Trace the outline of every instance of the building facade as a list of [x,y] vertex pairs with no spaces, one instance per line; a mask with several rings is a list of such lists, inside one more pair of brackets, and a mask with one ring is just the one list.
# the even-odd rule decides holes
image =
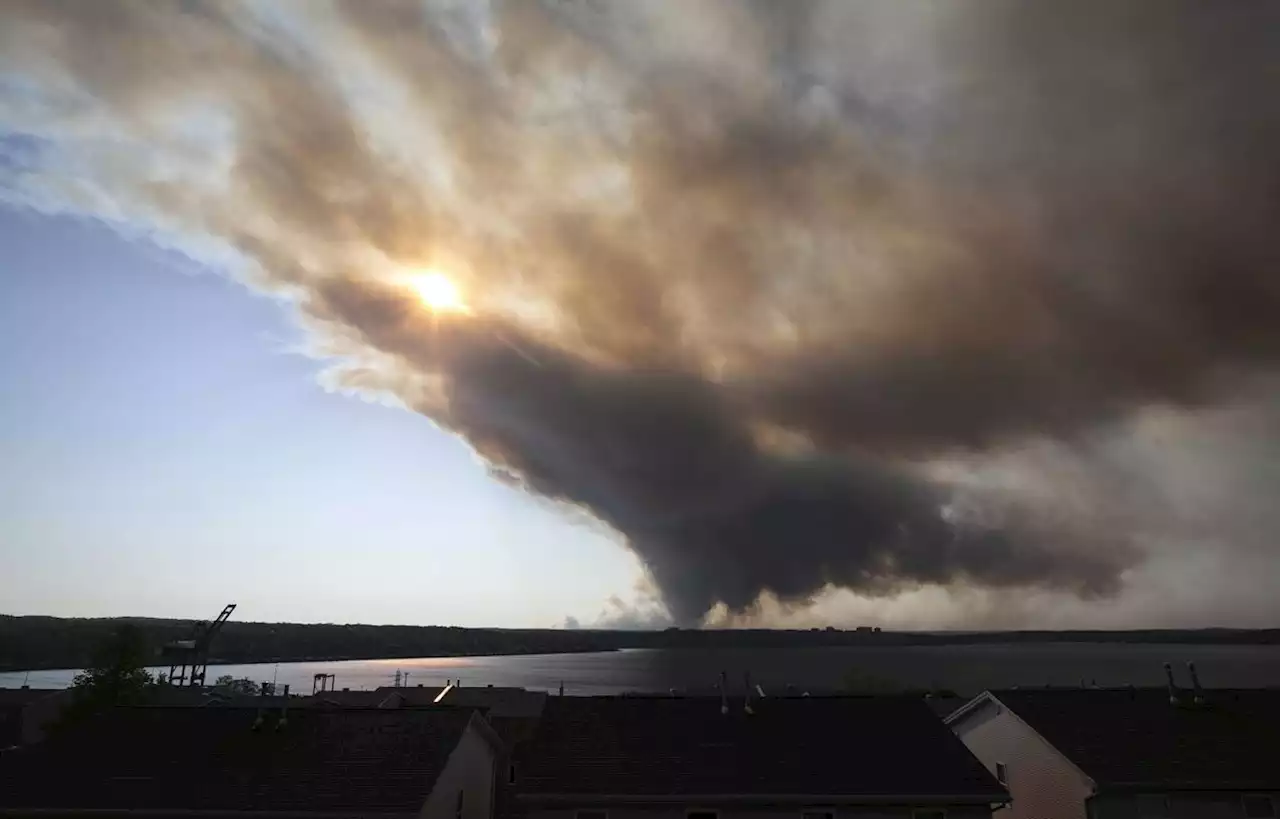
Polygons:
[[1032,689],[985,692],[946,718],[949,726],[981,762],[1008,790],[1012,800],[998,814],[1009,819],[1274,819],[1280,815],[1280,690],[1203,690],[1197,689]]

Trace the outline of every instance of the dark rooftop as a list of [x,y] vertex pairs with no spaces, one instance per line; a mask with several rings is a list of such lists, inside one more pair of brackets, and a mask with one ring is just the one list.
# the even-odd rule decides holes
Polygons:
[[1101,786],[1172,789],[1280,789],[1280,689],[1230,690],[1208,689],[1205,706],[1191,706],[1192,692],[1180,691],[1184,706],[1172,706],[1166,689],[1019,689],[993,692],[995,696]]
[[951,797],[981,802],[1005,798],[998,784],[919,697],[851,697],[770,698],[753,702],[754,714],[745,714],[742,699],[732,700],[729,714],[721,714],[719,698],[690,697],[548,698],[535,735],[517,751],[517,791],[524,797],[567,794],[598,795],[774,795]]
[[0,757],[0,808],[254,810],[258,811],[357,810],[364,813],[418,812],[473,714],[467,709],[291,709],[285,725],[279,725],[279,711],[272,711],[255,731],[256,711],[236,708],[137,707],[117,708],[58,737]]
[[30,703],[48,696],[61,693],[66,689],[42,689],[25,687],[27,688],[0,688],[0,707],[23,707]]
[[390,697],[398,697],[401,705],[414,706],[426,706],[433,705],[445,688],[441,686],[425,686],[401,687],[383,686],[376,689],[375,693],[385,698]]
[[64,693],[63,689],[4,688],[0,688],[0,750],[22,743],[22,734],[23,712],[30,705],[42,699]]

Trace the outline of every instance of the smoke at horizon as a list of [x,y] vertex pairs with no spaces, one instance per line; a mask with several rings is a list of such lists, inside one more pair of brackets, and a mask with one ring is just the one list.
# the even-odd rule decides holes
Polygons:
[[[74,3],[33,0],[0,8],[0,128],[37,146],[19,162],[0,164],[5,199],[21,206],[94,215],[229,267],[249,283],[295,305],[337,387],[388,396],[467,440],[500,478],[580,509],[619,532],[647,570],[658,606],[609,602],[602,619],[689,623],[804,620],[842,589],[874,609],[942,591],[963,602],[932,608],[934,618],[982,619],[992,596],[1019,622],[1045,616],[1025,601],[1048,601],[1080,617],[1103,600],[1121,617],[1275,619],[1275,595],[1227,594],[1255,573],[1218,577],[1220,608],[1143,593],[1203,576],[1206,549],[1228,566],[1251,567],[1274,527],[1263,460],[1278,442],[1270,380],[1280,356],[1280,103],[1270,89],[1280,72],[1280,6],[1167,0],[1040,6],[1006,0],[945,4],[802,2],[607,3],[603,2]],[[432,315],[404,280],[425,267],[449,271],[474,309],[471,315]]]

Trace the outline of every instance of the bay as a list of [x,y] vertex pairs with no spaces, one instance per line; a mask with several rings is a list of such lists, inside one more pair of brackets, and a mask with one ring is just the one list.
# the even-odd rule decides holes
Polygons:
[[[450,679],[467,686],[513,686],[555,692],[563,685],[567,694],[590,695],[712,689],[722,671],[729,675],[731,689],[740,690],[746,673],[769,692],[837,689],[850,677],[912,688],[947,689],[968,695],[992,687],[1094,684],[1102,686],[1164,685],[1163,662],[1172,662],[1180,680],[1187,685],[1186,661],[1194,661],[1205,687],[1280,687],[1280,645],[1203,645],[1135,643],[1014,643],[921,646],[873,646],[695,650],[641,649],[571,654],[414,658],[209,666],[208,681],[224,674],[289,685],[294,693],[310,693],[316,674],[335,674],[335,687],[359,690],[392,685],[399,670],[406,685],[440,686]],[[0,673],[0,687],[18,687],[25,681],[35,688],[60,688],[70,685],[75,669]]]

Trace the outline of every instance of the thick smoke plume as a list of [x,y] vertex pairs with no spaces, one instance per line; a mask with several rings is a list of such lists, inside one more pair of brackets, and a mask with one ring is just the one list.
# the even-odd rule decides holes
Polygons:
[[[466,438],[497,472],[539,494],[581,507],[625,535],[677,622],[698,622],[714,607],[745,613],[765,597],[794,607],[833,587],[882,598],[929,586],[1062,592],[1087,599],[1117,593],[1150,546],[1146,521],[1163,513],[1132,474],[1108,498],[1068,499],[1033,481],[1001,482],[997,466],[1029,446],[1071,454],[1153,410],[1198,413],[1230,402],[1280,359],[1280,4],[1165,0],[1041,4],[996,0],[935,4],[892,2],[515,2],[185,3],[8,1],[0,9],[0,124],[31,149],[1,168],[11,202],[98,215],[231,265],[253,284],[296,302],[344,387],[388,394]],[[468,314],[432,314],[407,284],[415,269],[448,270],[468,298]]]

